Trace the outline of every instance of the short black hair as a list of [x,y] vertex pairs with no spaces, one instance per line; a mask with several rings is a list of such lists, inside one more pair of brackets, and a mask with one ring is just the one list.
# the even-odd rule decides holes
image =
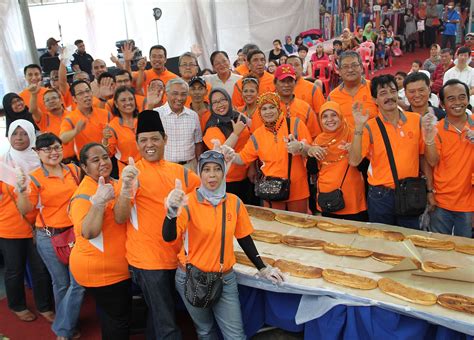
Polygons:
[[404,79],[403,86],[406,90],[407,85],[414,82],[420,81],[424,81],[428,88],[430,87],[430,80],[428,76],[423,72],[415,72],[411,73]]
[[449,86],[456,85],[463,85],[466,91],[467,99],[469,102],[470,94],[470,89],[468,85],[458,79],[450,79],[443,85],[439,92],[439,94],[440,102],[444,104],[445,94],[445,88]]
[[61,145],[62,145],[62,141],[61,140],[58,136],[53,133],[49,132],[48,132],[40,134],[36,139],[35,148],[37,151],[38,149],[50,146],[57,142]]
[[277,42],[281,45],[282,45],[282,43],[280,39],[275,39],[272,43],[273,45],[276,41]]
[[154,45],[150,48],[149,53],[150,56],[151,54],[151,52],[156,49],[158,50],[162,50],[164,53],[166,59],[167,57],[167,51],[165,47],[161,45],[157,44],[159,45]]
[[420,60],[419,60],[415,60],[411,63],[413,64],[415,63],[418,64],[421,68],[423,64]]
[[451,55],[453,55],[453,53],[452,49],[448,48],[443,48],[440,52],[441,54],[448,53]]
[[79,84],[83,84],[82,83],[87,85],[90,90],[91,88],[91,87],[89,83],[83,80],[75,80],[70,86],[70,91],[72,96],[76,96],[75,89]]
[[460,47],[457,51],[457,55],[466,53],[470,55],[471,53],[471,49],[467,46],[464,46]]
[[229,60],[230,60],[228,54],[224,51],[223,51],[217,50],[219,51],[214,51],[210,56],[210,61],[212,66],[214,64],[214,60],[217,56],[218,54],[222,54]]
[[342,47],[342,41],[340,40],[335,39],[337,40],[333,40],[333,46],[337,45],[341,45]]
[[115,82],[115,77],[110,73],[106,71],[107,72],[104,72],[99,75],[97,79],[97,83],[100,84],[101,80],[105,78],[110,78],[114,80]]
[[38,69],[40,72],[41,74],[42,70],[42,69],[40,65],[36,64],[30,64],[24,67],[24,75],[26,75],[28,69]]
[[386,87],[390,85],[391,84],[393,84],[397,90],[398,92],[398,87],[394,76],[390,74],[385,74],[372,78],[370,86],[371,90],[371,94],[373,98],[377,98],[377,91],[379,87]]
[[309,51],[308,47],[304,45],[300,45],[298,48],[298,52],[301,52],[299,51],[303,50],[307,52]]
[[250,62],[253,56],[259,54],[263,54],[265,58],[265,53],[263,51],[259,50],[252,50],[248,53],[247,57],[247,61]]
[[299,59],[301,63],[302,66],[304,63],[303,59],[297,55],[291,55],[287,57],[287,63],[288,61],[288,60],[293,59]]
[[[128,75],[130,80],[133,80],[132,76],[130,72],[130,71],[123,69],[118,69],[115,74],[114,76],[113,74],[114,81],[116,81],[116,77],[119,76],[127,74]],[[100,79],[100,76],[99,77]],[[98,81],[99,83],[99,80]]]
[[74,43],[74,45],[78,46],[76,45],[83,43],[83,40],[82,39],[77,39]]
[[407,77],[407,73],[403,71],[399,71],[395,73],[395,77],[396,76],[400,75],[401,76],[405,79]]

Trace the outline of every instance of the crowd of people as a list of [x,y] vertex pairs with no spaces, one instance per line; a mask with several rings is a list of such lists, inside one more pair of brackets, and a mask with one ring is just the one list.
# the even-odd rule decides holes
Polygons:
[[[469,65],[474,47],[474,33],[465,36],[465,45],[442,49],[433,41],[427,61],[413,61],[412,69],[367,79],[357,46],[368,40],[384,43],[376,56],[385,58],[388,35],[375,33],[370,23],[353,33],[347,30],[333,42],[334,51],[325,51],[320,41],[311,55],[301,39],[275,40],[268,56],[255,44],[244,45],[234,66],[225,50],[211,53],[212,73],[202,75],[196,54],[187,51],[179,57],[179,75],[166,69],[167,51],[163,45],[151,46],[147,57],[136,61],[137,70],[132,72],[133,48],[125,43],[123,50],[124,61],[115,60],[118,69],[108,72],[105,61],[87,55],[83,40],[76,40],[73,83],[67,82],[67,58],[61,57],[59,70],[51,70],[49,87],[42,85],[42,67],[34,63],[23,68],[28,87],[19,94],[9,93],[3,99],[10,149],[0,157],[0,247],[5,263],[5,283],[9,308],[23,321],[35,321],[36,315],[27,308],[23,283],[27,259],[33,279],[33,291],[38,312],[49,321],[58,340],[80,337],[78,318],[85,292],[94,297],[99,310],[103,339],[129,339],[132,282],[141,290],[149,312],[147,335],[157,339],[181,339],[181,332],[174,316],[177,293],[182,297],[200,339],[217,339],[217,325],[226,339],[245,339],[235,274],[233,237],[258,270],[260,279],[278,283],[285,279],[280,271],[263,262],[251,237],[253,228],[244,204],[364,222],[382,223],[472,238],[474,202],[474,121],[470,101],[474,94],[474,69]],[[316,62],[335,57],[339,83],[330,89],[319,80],[322,70],[312,67]],[[193,277],[207,274],[209,292],[201,301]],[[58,55],[57,39],[48,39],[49,55]],[[213,285],[222,278],[223,285],[215,296]],[[410,187],[419,189],[413,202]]]

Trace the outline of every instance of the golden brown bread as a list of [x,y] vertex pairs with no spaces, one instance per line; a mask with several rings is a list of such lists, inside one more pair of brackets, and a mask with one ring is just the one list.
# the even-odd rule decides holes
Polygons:
[[279,259],[277,259],[273,266],[279,268],[283,272],[288,273],[292,276],[303,278],[310,278],[308,279],[320,278],[322,274],[322,269],[317,267],[304,265],[296,262]]
[[394,266],[399,264],[405,257],[401,256],[387,254],[375,252],[373,252],[372,257],[374,259],[381,262],[389,264]]
[[443,272],[452,269],[459,268],[455,266],[446,265],[430,261],[425,261],[421,263],[421,269],[426,272]]
[[307,218],[296,216],[285,214],[276,214],[275,219],[276,220],[282,223],[290,225],[301,228],[311,228],[316,226],[317,222],[317,220],[309,218]]
[[[237,263],[249,266],[254,267],[254,265],[247,256],[244,252],[239,251],[235,251],[234,253]],[[275,260],[269,257],[264,256],[260,256],[260,257],[264,263],[269,265],[273,266]]]
[[323,279],[334,284],[340,285],[353,288],[367,290],[375,289],[377,286],[377,282],[373,279],[353,274],[343,272],[338,270],[328,269],[324,269],[322,273]]
[[255,207],[251,206],[246,206],[247,211],[250,216],[253,217],[263,220],[268,221],[273,221],[275,218],[275,213],[269,210],[262,208]]
[[359,235],[368,237],[384,239],[392,241],[402,241],[406,238],[405,237],[402,233],[399,232],[383,230],[371,228],[367,228],[361,227],[363,228],[358,228],[358,233]]
[[252,233],[251,235],[252,239],[259,241],[276,244],[281,242],[282,235],[280,233],[269,231],[263,230],[259,230],[255,229]]
[[455,246],[455,250],[458,252],[471,255],[474,255],[474,245],[460,244],[456,244]]
[[358,227],[350,225],[337,224],[329,222],[324,221],[320,221],[317,223],[317,227],[322,230],[331,232],[344,233],[348,234],[357,233],[358,229]]
[[437,239],[419,235],[410,235],[406,236],[406,238],[412,241],[415,245],[420,247],[438,250],[450,250],[454,249],[455,245],[454,242],[446,240]]
[[445,293],[447,294],[442,294],[438,296],[437,303],[446,308],[454,310],[471,314],[474,314],[474,298],[458,294],[450,293]]
[[431,305],[435,304],[437,300],[437,296],[434,294],[406,286],[398,282],[388,278],[383,278],[378,281],[378,286],[380,290],[387,294],[392,296],[412,303],[424,305]]
[[363,249],[353,248],[349,246],[341,245],[333,243],[326,243],[323,247],[324,252],[334,255],[343,256],[364,257],[368,257],[372,255],[373,253],[372,251]]
[[296,236],[284,235],[282,238],[281,242],[289,246],[308,249],[318,250],[322,250],[324,245],[326,242],[322,240],[313,239],[302,237]]

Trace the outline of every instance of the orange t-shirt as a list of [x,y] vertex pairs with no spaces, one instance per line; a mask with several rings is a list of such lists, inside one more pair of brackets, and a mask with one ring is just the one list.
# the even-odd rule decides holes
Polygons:
[[[265,71],[264,72],[263,76],[259,78],[259,95],[268,92],[275,92],[274,79],[273,75]],[[239,107],[245,105],[242,95],[242,78],[235,83],[232,98],[232,103],[234,107]]]
[[[158,74],[153,69],[149,69],[144,71],[144,75],[143,90],[144,95],[146,96],[148,86],[152,80],[157,79],[161,79],[159,80],[163,81],[164,85],[170,80],[174,78],[177,78],[178,76],[172,72],[171,72],[166,69],[162,72]],[[136,74],[134,71],[134,78],[136,78]]]
[[39,209],[43,219],[42,220],[39,213],[37,216],[35,225],[38,227],[43,227],[43,220],[46,226],[54,228],[63,228],[73,225],[68,215],[67,210],[70,200],[77,188],[80,175],[80,170],[76,165],[72,164],[67,165],[61,165],[63,170],[62,172],[63,178],[50,175],[46,168],[41,167],[30,173],[31,180],[30,185],[31,191],[29,195],[30,202]]
[[[41,132],[50,132],[55,134],[59,138],[61,125],[64,119],[70,112],[65,110],[64,110],[62,115],[58,116],[54,115],[47,111],[41,114],[41,118],[38,122],[37,120],[36,123]],[[63,143],[63,157],[65,158],[74,157],[74,142],[68,143]]]
[[86,123],[84,130],[83,130],[73,138],[72,142],[74,145],[74,149],[77,156],[79,159],[79,154],[82,147],[86,144],[92,142],[101,143],[103,135],[103,130],[112,118],[111,113],[103,109],[100,109],[95,107],[87,118],[79,109],[72,111],[66,115],[61,124],[60,134],[74,129],[79,120],[84,120]]
[[169,269],[177,268],[177,255],[183,243],[179,240],[171,244],[164,241],[162,235],[162,227],[166,213],[164,203],[167,196],[175,187],[175,179],[181,179],[184,192],[188,193],[195,189],[200,183],[199,177],[193,172],[180,165],[163,160],[153,163],[142,159],[135,164],[139,171],[138,180],[138,188],[134,199],[131,218],[128,222],[127,231],[126,254],[129,264],[137,268],[150,270]]
[[198,113],[200,123],[201,131],[202,132],[204,132],[206,125],[208,121],[211,116],[211,114],[210,110],[206,110],[206,111],[202,113]]
[[224,200],[226,204],[226,217],[224,251],[224,258],[223,271],[227,271],[231,269],[236,262],[234,254],[233,243],[234,236],[238,239],[248,236],[253,232],[253,228],[245,206],[237,196],[228,192],[225,198],[215,207],[205,200],[196,189],[188,195],[188,203],[187,207],[183,209],[177,220],[177,239],[183,238],[187,229],[188,247],[188,252],[187,261],[205,272],[218,272],[220,269],[220,255],[222,232],[222,224],[223,204]]
[[251,72],[247,64],[245,63],[244,63],[240,65],[235,69],[235,71],[238,75],[239,74],[243,76]]
[[[98,184],[90,176],[85,176],[72,198],[70,204],[69,216],[73,223],[76,240],[70,256],[70,270],[77,282],[81,285],[87,287],[100,287],[114,284],[120,282],[129,278],[128,264],[125,257],[126,224],[116,224],[113,209],[116,200],[109,201],[105,209],[101,233],[95,238],[91,240],[85,239],[82,235],[82,223],[92,207],[89,198],[95,194]],[[111,184],[113,184],[117,196],[120,189],[114,180]]]
[[137,124],[137,119],[134,119],[134,129],[123,125],[122,117],[115,117],[110,121],[109,126],[112,130],[112,138],[109,139],[109,151],[111,155],[115,155],[115,157],[118,161],[119,175],[120,175],[123,169],[128,163],[129,157],[132,157],[136,162],[141,159],[141,156],[136,143],[136,136],[135,132]]
[[[424,154],[424,144],[421,133],[421,115],[414,113],[413,112],[400,112],[401,117],[396,127],[386,121],[381,114],[379,116],[384,124],[391,144],[397,169],[398,177],[400,179],[419,176],[419,155]],[[363,131],[362,144],[362,156],[370,159],[370,165],[368,171],[368,183],[373,186],[384,186],[394,189],[395,187],[393,178],[383,139],[379,128],[375,119],[369,119]]]
[[26,215],[26,220],[21,215],[16,205],[17,197],[13,187],[5,183],[0,181],[0,238],[12,239],[29,238],[33,238],[32,227],[37,211],[34,209],[33,211]]
[[[289,134],[285,119],[278,131],[276,136],[264,126],[259,127],[250,138],[244,148],[239,154],[243,162],[248,164],[257,159],[263,162],[261,169],[264,175],[283,178],[288,178],[288,152],[284,137],[288,137]],[[309,191],[305,165],[302,155],[297,155],[292,157],[292,161],[290,177],[291,182],[290,187],[290,195],[288,201],[292,201],[304,199],[309,197]],[[309,131],[300,119],[292,117],[290,118],[291,132],[299,141],[306,140],[310,144],[312,140]]]
[[[37,95],[37,106],[39,110],[43,113],[47,112],[48,110],[44,102],[44,94],[48,89],[48,88],[41,86]],[[30,106],[31,92],[27,90],[29,89],[24,89],[23,91],[19,93],[19,95],[24,101],[25,105]]]
[[249,114],[247,105],[242,105],[244,106],[237,107],[236,110],[244,115],[250,119],[251,121],[249,129],[251,134],[253,134],[256,129],[263,124],[257,107],[250,117]]
[[474,121],[472,117],[468,115],[467,121],[461,135],[445,118],[438,123],[438,136],[435,140],[439,156],[439,162],[433,169],[433,175],[435,194],[435,199],[438,206],[446,210],[462,212],[474,212],[474,187],[472,184],[472,179],[474,172],[474,145],[470,143],[466,136],[468,130],[474,130]]
[[294,94],[296,98],[300,99],[308,103],[316,114],[320,114],[319,113],[321,106],[325,103],[325,99],[322,91],[320,87],[302,78],[301,78],[296,81],[296,85],[294,90]]
[[[244,180],[247,176],[248,165],[242,165],[232,164],[226,176],[226,182],[235,182]],[[218,139],[223,146],[226,140],[225,136],[221,130],[217,127],[209,127],[203,137],[203,140],[206,145],[208,149],[213,150],[213,144],[211,141],[214,139]],[[250,137],[250,133],[248,128],[244,128],[244,129],[239,136],[237,142],[233,148],[236,152],[240,152],[244,147]]]
[[356,102],[362,103],[363,111],[364,115],[367,109],[369,111],[369,119],[378,116],[378,109],[371,95],[370,88],[370,81],[363,79],[359,89],[355,96],[352,96],[344,90],[344,84],[342,84],[336,88],[332,91],[330,93],[327,99],[329,101],[335,101],[340,105],[342,114],[343,114],[350,128],[354,128],[354,120],[352,112],[352,105]]

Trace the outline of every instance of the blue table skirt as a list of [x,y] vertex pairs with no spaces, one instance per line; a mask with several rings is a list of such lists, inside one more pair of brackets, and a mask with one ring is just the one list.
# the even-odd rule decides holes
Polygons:
[[246,334],[250,337],[265,325],[276,327],[293,332],[304,332],[304,338],[309,340],[320,339],[328,340],[337,339],[365,340],[370,339],[376,339],[389,340],[393,339],[414,340],[426,339],[433,340],[473,340],[473,337],[453,330],[418,319],[393,312],[375,306],[365,307],[358,307],[339,305],[333,308],[321,317],[303,324],[298,325],[294,322],[302,294],[276,293],[246,286],[239,284],[239,291],[243,320]]

